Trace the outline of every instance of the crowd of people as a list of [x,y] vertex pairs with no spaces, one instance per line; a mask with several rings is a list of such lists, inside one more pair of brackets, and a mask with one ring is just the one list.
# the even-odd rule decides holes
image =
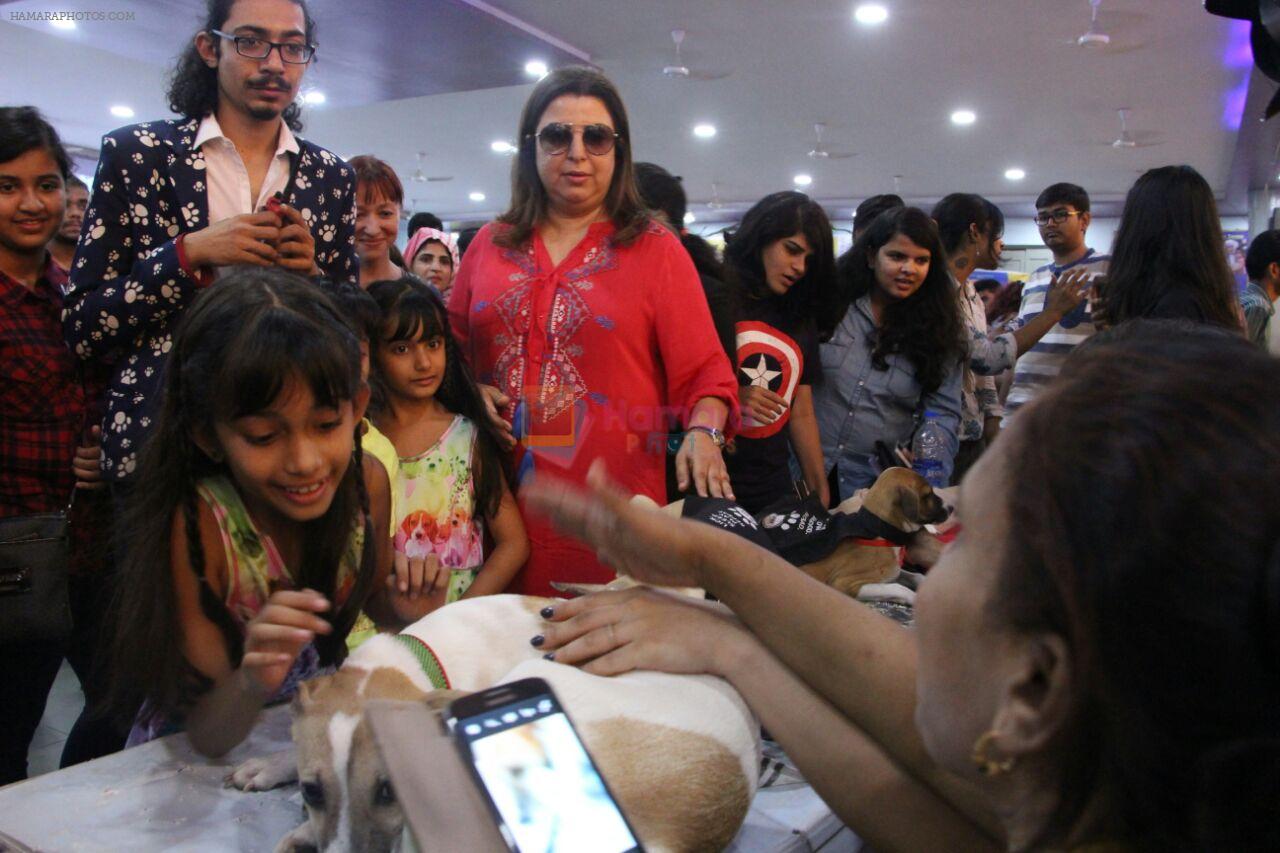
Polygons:
[[[645,668],[717,673],[732,682],[830,805],[863,837],[885,847],[1002,844],[1018,849],[1114,842],[1128,849],[1233,849],[1277,827],[1239,816],[1274,777],[1280,631],[1279,334],[1270,325],[1280,290],[1280,231],[1258,234],[1247,251],[1248,290],[1239,292],[1225,258],[1220,220],[1209,183],[1187,165],[1149,170],[1130,189],[1112,247],[1089,246],[1090,195],[1076,183],[1054,182],[1037,197],[1035,221],[1054,261],[1018,283],[982,280],[1001,263],[1005,214],[986,198],[957,191],[926,211],[886,194],[858,206],[852,248],[836,258],[828,213],[800,191],[766,195],[726,235],[723,256],[683,228],[686,200],[679,178],[659,164],[638,162],[621,93],[596,69],[558,68],[535,85],[519,118],[509,209],[459,242],[434,215],[415,214],[399,247],[405,191],[393,168],[371,154],[344,160],[302,136],[297,91],[315,51],[315,24],[303,0],[209,0],[207,19],[177,62],[168,96],[176,117],[123,127],[104,136],[92,189],[77,181],[57,132],[34,107],[0,107],[0,520],[71,508],[70,638],[61,645],[8,640],[1,651],[0,785],[26,778],[28,748],[62,659],[74,666],[87,700],[62,757],[63,767],[180,730],[204,753],[218,756],[245,739],[263,705],[282,700],[376,631],[396,629],[458,599],[507,591],[558,597],[557,583],[607,583],[619,570],[651,584],[704,587],[723,605],[678,600],[647,589],[558,602],[541,643],[555,659],[605,673]],[[797,494],[831,506],[870,486],[926,426],[942,440],[935,485],[961,484],[961,535],[928,574],[912,632],[815,582],[749,543],[627,504],[623,495],[728,497],[754,514]]]

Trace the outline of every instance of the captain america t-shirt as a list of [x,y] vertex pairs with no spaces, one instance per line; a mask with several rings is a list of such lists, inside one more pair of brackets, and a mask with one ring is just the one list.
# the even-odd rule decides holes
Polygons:
[[726,462],[737,502],[753,513],[784,496],[792,494],[792,477],[789,464],[791,406],[799,385],[813,385],[822,378],[817,332],[813,322],[795,317],[783,309],[778,299],[745,299],[736,328],[736,366],[739,385],[764,387],[780,395],[788,405],[778,420],[762,424],[745,411],[732,453],[726,454]]

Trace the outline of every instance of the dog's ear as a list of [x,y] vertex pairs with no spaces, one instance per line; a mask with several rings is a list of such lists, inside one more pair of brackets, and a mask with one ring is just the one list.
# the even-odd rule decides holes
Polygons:
[[300,683],[291,703],[291,713],[295,716],[302,714],[311,700],[311,693],[312,687],[308,681],[304,681]]
[[921,498],[916,490],[905,486],[898,486],[896,503],[903,517],[908,521],[914,524],[921,524]]

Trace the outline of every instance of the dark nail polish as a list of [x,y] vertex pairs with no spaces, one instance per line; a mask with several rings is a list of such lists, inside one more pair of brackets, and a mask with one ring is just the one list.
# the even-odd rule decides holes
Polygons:
[[530,639],[530,644],[534,647],[541,647],[545,641],[545,637],[542,635],[536,635]]
[[549,605],[545,607],[540,610],[540,616],[545,619],[549,619],[553,617],[554,613],[554,607]]
[[543,659],[550,661],[555,661],[555,652],[548,652],[543,655]]

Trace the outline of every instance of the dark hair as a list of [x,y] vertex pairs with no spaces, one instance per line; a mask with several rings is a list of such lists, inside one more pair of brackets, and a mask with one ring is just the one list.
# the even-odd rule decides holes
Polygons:
[[54,160],[65,183],[72,177],[70,159],[55,128],[47,122],[37,108],[30,106],[0,107],[0,164],[12,161],[34,149],[45,149]]
[[944,197],[934,207],[931,215],[937,224],[941,240],[948,255],[956,253],[968,238],[970,225],[976,224],[980,233],[994,240],[999,238],[1003,232],[1003,215],[984,198],[976,194],[954,193]]
[[1059,634],[1070,648],[1071,702],[1067,725],[1050,747],[1059,767],[1051,785],[1063,798],[1032,848],[1057,847],[1081,818],[1095,793],[1103,795],[1101,823],[1113,837],[1145,850],[1276,849],[1275,787],[1280,721],[1280,480],[1280,362],[1224,330],[1184,322],[1136,321],[1097,334],[1070,357],[1057,381],[1018,415],[1006,501],[1013,524],[990,607],[996,622],[1021,632]]
[[480,231],[480,227],[470,227],[460,230],[458,240],[458,250],[460,262],[471,242]]
[[899,208],[906,207],[905,202],[899,195],[890,193],[871,196],[858,205],[854,214],[853,226],[855,234],[865,230],[875,218],[887,211]]
[[75,188],[79,188],[88,191],[88,185],[75,174],[70,174],[66,176],[65,183],[68,190]]
[[1015,314],[1020,310],[1024,281],[1010,281],[998,290],[997,294],[987,312],[988,323],[992,324],[1008,315]]
[[1245,265],[1248,278],[1252,281],[1259,281],[1266,275],[1268,266],[1273,263],[1280,263],[1280,230],[1268,230],[1257,235],[1250,244],[1245,257]]
[[614,149],[615,164],[611,184],[603,205],[616,230],[612,238],[615,244],[626,245],[638,237],[648,225],[649,217],[635,186],[632,161],[630,126],[625,107],[615,86],[600,71],[582,66],[570,66],[554,70],[536,84],[522,110],[517,133],[518,153],[513,162],[511,201],[508,210],[496,219],[509,227],[495,231],[493,243],[506,248],[522,248],[530,239],[536,225],[546,217],[548,203],[547,194],[537,171],[535,135],[542,115],[553,101],[564,95],[592,97],[601,101],[609,113],[618,139]]
[[900,234],[931,253],[929,271],[920,287],[910,296],[885,307],[873,347],[873,366],[879,370],[888,370],[887,355],[898,353],[904,355],[913,366],[924,394],[935,391],[941,384],[947,373],[963,356],[962,320],[956,290],[947,267],[947,257],[933,220],[919,208],[905,207],[889,211],[877,217],[862,235],[837,262],[837,275],[843,298],[834,314],[837,321],[842,318],[849,304],[870,293],[876,286],[875,272],[870,265],[881,248]]
[[[199,119],[216,111],[218,104],[217,68],[211,68],[205,63],[195,46],[193,36],[180,55],[171,75],[167,95],[169,107],[174,113],[189,118]],[[207,0],[205,21],[198,32],[208,32],[223,29],[236,0]],[[287,126],[296,133],[302,129],[301,105],[296,101],[284,109],[282,116]],[[290,0],[301,8],[305,22],[305,37],[308,44],[316,44],[316,26],[305,0]],[[221,54],[221,39],[213,37],[215,51]]]
[[340,315],[360,340],[372,344],[380,336],[382,324],[381,312],[377,303],[367,292],[352,281],[335,281],[328,279],[313,279],[320,289],[332,300]]
[[1090,212],[1090,199],[1088,193],[1081,187],[1072,183],[1060,182],[1050,186],[1041,192],[1035,203],[1035,207],[1038,209],[1057,204],[1063,204],[1070,205],[1080,212]]
[[402,206],[404,197],[403,186],[392,166],[372,155],[359,155],[347,161],[355,173],[358,198],[368,204],[377,196]]
[[[181,319],[165,369],[161,409],[153,431],[141,454],[136,483],[121,526],[127,547],[113,616],[112,671],[118,675],[108,702],[119,712],[131,714],[143,700],[159,715],[179,714],[209,683],[183,656],[171,560],[171,532],[176,512],[184,518],[189,558],[199,586],[202,613],[220,629],[232,667],[240,665],[244,636],[222,600],[214,594],[206,577],[196,486],[204,477],[232,476],[225,462],[215,461],[199,449],[192,436],[213,435],[215,425],[270,408],[291,381],[304,382],[321,405],[336,406],[355,397],[362,387],[358,341],[331,301],[308,280],[274,268],[241,267],[221,277],[216,286],[203,290]],[[364,519],[364,549],[356,581],[345,602],[324,615],[334,626],[333,632],[314,641],[324,664],[340,664],[346,652],[345,639],[371,591],[377,568],[362,467],[363,456],[357,431],[350,464],[325,515],[301,525],[302,559],[289,570],[297,589],[312,588],[333,599],[338,591],[338,570],[356,519]]]
[[412,236],[421,228],[431,228],[437,230],[444,231],[444,226],[442,220],[434,214],[429,212],[419,212],[413,214],[409,220],[407,231],[408,235]]
[[638,162],[634,164],[636,185],[642,201],[649,208],[665,215],[671,227],[679,231],[683,228],[684,220],[687,209],[687,197],[683,188],[681,178],[673,175],[661,166],[647,162]]
[[1203,321],[1229,328],[1240,328],[1235,280],[1227,264],[1220,221],[1211,188],[1201,175],[1189,166],[1168,166],[1149,170],[1138,179],[1128,193],[1101,293],[1101,315],[1111,325],[1152,314],[1166,297],[1184,295],[1195,305]]
[[489,419],[483,397],[452,333],[443,301],[432,288],[415,279],[402,278],[373,282],[368,291],[380,308],[380,326],[378,336],[371,341],[373,379],[380,409],[385,411],[390,405],[379,357],[381,347],[389,342],[426,340],[438,336],[444,339],[446,362],[445,373],[435,398],[451,413],[464,416],[473,422],[477,431],[476,466],[473,474],[476,506],[487,518],[497,514],[504,491],[502,441]]
[[680,237],[681,243],[693,262],[696,271],[701,275],[720,280],[725,278],[724,267],[713,246],[701,236],[691,233],[682,233]]
[[989,291],[994,292],[998,292],[1003,285],[999,280],[990,278],[984,278],[974,282],[974,288],[976,293],[981,294]]
[[812,251],[804,275],[779,302],[792,315],[814,324],[822,341],[829,338],[840,318],[835,311],[839,296],[835,283],[833,236],[830,222],[823,208],[805,194],[795,191],[782,191],[767,196],[755,204],[744,216],[735,230],[726,235],[724,267],[726,281],[738,291],[738,298],[768,299],[774,298],[766,283],[762,256],[765,249],[777,241],[799,233],[804,235]]

